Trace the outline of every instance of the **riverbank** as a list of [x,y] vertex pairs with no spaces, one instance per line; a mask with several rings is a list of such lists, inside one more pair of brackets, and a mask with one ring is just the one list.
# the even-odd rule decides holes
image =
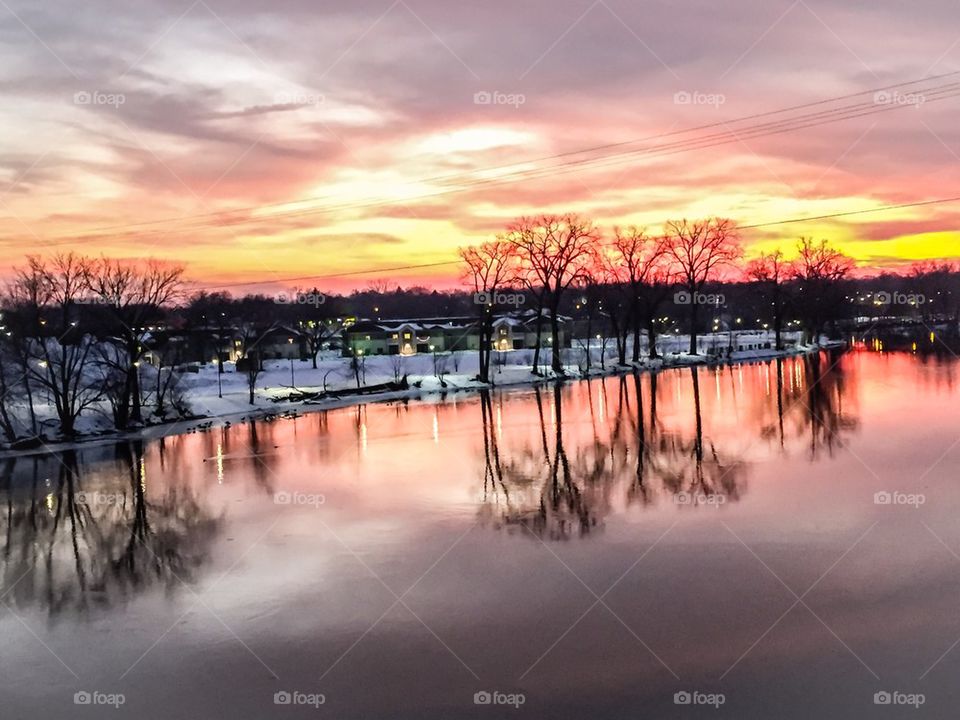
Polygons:
[[[484,389],[528,387],[555,382],[705,365],[722,366],[763,361],[844,346],[844,342],[828,341],[815,345],[800,345],[795,337],[786,338],[792,343],[788,350],[772,350],[772,333],[743,333],[738,336],[738,349],[729,354],[715,350],[729,348],[727,334],[709,334],[701,337],[700,348],[713,349],[710,353],[693,355],[680,350],[690,342],[682,336],[664,338],[657,342],[662,356],[620,366],[610,355],[612,342],[594,343],[587,363],[587,348],[565,349],[565,374],[559,375],[541,365],[538,375],[533,373],[532,350],[495,353],[491,384],[477,382],[477,353],[468,351],[454,355],[380,356],[365,358],[359,368],[350,368],[350,360],[331,353],[319,357],[316,370],[310,361],[268,361],[258,380],[254,405],[250,405],[247,376],[228,364],[221,375],[213,363],[183,377],[181,390],[193,412],[192,417],[151,424],[130,432],[113,431],[108,414],[102,410],[81,419],[79,437],[69,441],[43,439],[34,447],[13,449],[8,446],[0,450],[0,458],[52,453],[68,449],[196,432],[249,420],[266,420],[373,403],[440,400],[452,392],[476,392]],[[353,392],[359,378],[360,389],[389,384],[406,379],[407,388],[374,392]],[[52,414],[52,408],[39,408],[37,415]],[[545,350],[543,360],[549,361],[549,350]]]

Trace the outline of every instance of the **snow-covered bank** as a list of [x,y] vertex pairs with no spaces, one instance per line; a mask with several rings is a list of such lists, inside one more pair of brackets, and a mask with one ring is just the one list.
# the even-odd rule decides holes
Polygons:
[[[78,425],[79,438],[71,442],[45,440],[34,449],[0,450],[0,457],[52,452],[82,445],[109,443],[132,438],[146,439],[188,432],[241,421],[333,409],[362,404],[410,399],[428,400],[452,392],[474,391],[496,387],[532,386],[558,379],[549,368],[550,350],[545,348],[541,355],[539,374],[533,374],[533,350],[519,350],[494,353],[491,386],[477,381],[478,360],[476,351],[442,355],[370,356],[352,368],[350,359],[328,352],[318,357],[316,369],[310,361],[266,360],[263,371],[258,377],[253,406],[249,402],[248,376],[228,362],[222,375],[215,364],[203,365],[183,375],[180,387],[195,417],[150,425],[132,432],[115,432],[107,406],[82,416]],[[702,336],[699,344],[702,354],[691,355],[685,352],[690,340],[683,336],[669,336],[658,339],[660,358],[617,366],[614,341],[594,341],[589,349],[579,346],[563,350],[565,372],[562,378],[569,380],[641,371],[653,371],[706,364],[735,364],[800,354],[844,344],[825,342],[817,346],[798,345],[796,336],[786,336],[792,344],[789,350],[772,350],[773,333],[739,333],[733,341],[726,332]],[[358,385],[362,387],[382,385],[406,379],[407,389],[362,394],[349,392]],[[35,409],[39,418],[54,418],[53,407],[41,402]],[[301,394],[316,395],[318,399],[290,399]],[[13,406],[12,411],[26,414],[27,408]]]

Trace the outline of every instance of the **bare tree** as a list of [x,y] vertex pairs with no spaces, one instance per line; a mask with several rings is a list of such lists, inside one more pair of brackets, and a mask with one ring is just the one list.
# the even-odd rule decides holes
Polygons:
[[790,265],[784,260],[782,252],[778,249],[772,252],[762,254],[747,265],[746,272],[747,276],[759,284],[763,291],[764,299],[769,302],[772,315],[775,338],[775,346],[778,351],[783,349],[782,332],[785,311],[790,300],[786,285],[791,278],[792,272]]
[[854,267],[853,259],[831,246],[826,239],[816,242],[810,238],[802,237],[798,242],[798,256],[793,265],[793,274],[799,282],[798,295],[798,307],[804,322],[804,328],[808,341],[818,344],[821,333],[828,322],[836,319],[841,306],[842,294],[839,289],[841,281],[847,277]]
[[73,253],[55,255],[49,262],[35,256],[27,257],[27,268],[17,271],[14,293],[33,305],[26,310],[34,319],[25,365],[29,381],[34,382],[47,392],[49,400],[54,406],[62,435],[69,438],[76,434],[76,421],[84,410],[96,404],[102,398],[102,383],[93,363],[96,339],[82,332],[77,323],[77,301],[82,298],[89,270],[88,261]]
[[14,340],[12,331],[6,331],[6,325],[0,324],[0,428],[8,442],[15,442],[21,434],[21,423],[12,410],[13,402],[26,394],[21,392],[26,373],[21,359],[22,355],[18,350],[18,343]]
[[237,363],[237,370],[246,373],[249,405],[255,405],[255,390],[257,381],[263,370],[261,344],[270,332],[278,326],[274,322],[267,327],[262,328],[251,322],[241,324],[239,340],[240,356]]
[[85,284],[112,314],[111,340],[122,352],[122,368],[125,378],[116,410],[117,429],[126,429],[130,423],[142,422],[139,368],[144,352],[147,333],[145,325],[151,320],[159,320],[161,308],[180,296],[184,270],[183,266],[166,264],[152,259],[134,264],[105,257],[87,264]]
[[[615,261],[620,270],[620,276],[629,292],[630,315],[633,333],[633,348],[632,359],[635,363],[639,361],[641,327],[646,329],[648,340],[648,354],[651,359],[658,357],[656,346],[656,319],[657,311],[669,294],[673,280],[668,263],[669,240],[665,237],[648,236],[644,230],[632,226],[625,228],[615,228],[613,247]],[[624,329],[624,345],[626,336]]]
[[[564,294],[595,261],[596,248],[599,242],[599,234],[592,222],[573,214],[560,215],[543,215],[532,219],[524,218],[513,225],[506,238],[517,247],[521,266],[529,284],[541,286],[538,295],[538,329],[544,306],[549,310],[552,348],[552,370],[558,374],[563,374],[559,325],[559,308]],[[539,353],[535,352],[535,364]]]
[[490,381],[490,358],[493,345],[493,325],[498,295],[516,276],[515,260],[517,252],[516,245],[499,237],[498,240],[460,249],[459,253],[466,266],[464,274],[465,281],[472,286],[474,293],[474,300],[479,310],[479,381],[486,383]]
[[404,356],[398,353],[389,356],[389,360],[395,382],[399,383],[404,375]]
[[449,356],[435,351],[433,353],[433,362],[434,374],[443,388],[447,387],[445,377],[448,371],[448,362]]
[[551,228],[556,224],[552,218],[546,216],[539,218],[521,218],[509,225],[505,238],[516,248],[517,264],[517,278],[528,290],[536,305],[535,323],[536,327],[535,345],[532,362],[533,374],[539,374],[540,357],[542,345],[543,318],[546,308],[550,272],[548,247]]
[[732,263],[740,257],[742,252],[732,221],[720,218],[709,219],[690,222],[685,220],[667,222],[668,251],[677,271],[679,280],[686,290],[690,308],[690,342],[689,351],[691,355],[697,354],[697,330],[698,310],[701,300],[701,292],[705,284],[714,278],[718,269],[724,265]]

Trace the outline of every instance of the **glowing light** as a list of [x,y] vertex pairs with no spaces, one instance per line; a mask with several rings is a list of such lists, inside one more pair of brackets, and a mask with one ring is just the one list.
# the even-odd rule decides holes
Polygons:
[[223,451],[222,443],[218,443],[216,457],[217,478],[218,484],[222,484],[224,479],[224,474]]

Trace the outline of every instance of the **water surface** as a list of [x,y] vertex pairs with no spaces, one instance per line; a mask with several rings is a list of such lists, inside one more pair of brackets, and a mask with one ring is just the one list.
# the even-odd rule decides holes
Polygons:
[[[955,471],[960,453],[960,419],[955,362],[901,354],[855,352],[715,369],[679,370],[448,398],[434,402],[374,405],[34,458],[2,461],[0,657],[2,718],[369,718],[950,717],[959,701],[960,498]],[[920,709],[874,705],[875,692],[923,693]],[[474,695],[482,691],[524,695],[521,708],[474,704]],[[124,695],[121,708],[73,704],[76,691]],[[321,707],[275,705],[276,692],[324,695]],[[675,705],[677,692],[724,696],[721,707]]]

